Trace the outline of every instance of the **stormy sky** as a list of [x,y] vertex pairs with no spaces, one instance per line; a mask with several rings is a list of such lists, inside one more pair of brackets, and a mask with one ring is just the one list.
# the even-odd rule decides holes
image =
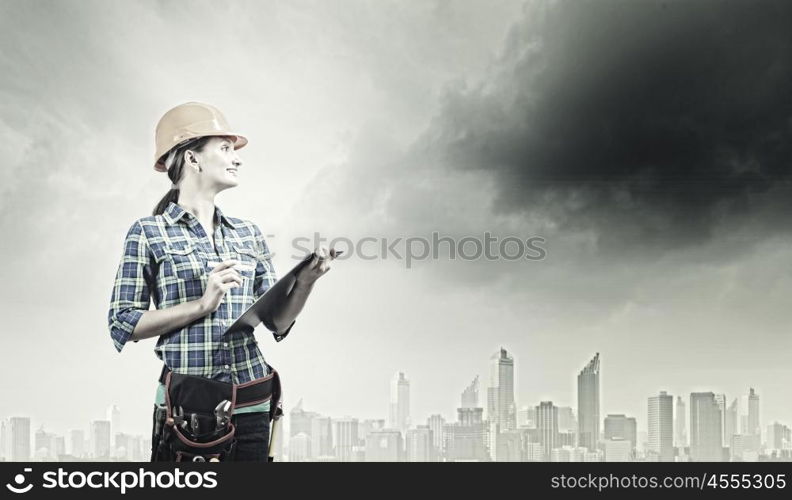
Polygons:
[[[729,401],[755,387],[762,398],[762,421],[792,423],[790,351],[790,176],[792,141],[792,8],[783,2],[475,2],[471,1],[381,2],[42,2],[0,2],[0,231],[2,235],[3,377],[28,380],[27,386],[5,384],[0,416],[26,414],[60,433],[104,416],[104,406],[119,404],[127,430],[146,435],[158,368],[151,341],[128,346],[119,356],[112,347],[106,324],[107,303],[126,231],[135,219],[149,214],[170,183],[152,169],[153,129],[161,113],[181,101],[202,100],[222,108],[233,125],[247,133],[240,186],[217,196],[224,213],[255,221],[270,238],[278,270],[292,266],[291,239],[319,232],[329,238],[468,237],[544,237],[545,260],[429,260],[410,266],[393,258],[340,260],[320,283],[290,337],[277,345],[262,330],[257,334],[266,359],[283,374],[287,406],[303,398],[305,408],[333,416],[387,418],[388,380],[398,369],[412,381],[412,421],[421,423],[434,412],[453,420],[460,393],[477,373],[486,388],[488,357],[502,345],[515,356],[518,407],[546,400],[575,407],[574,376],[596,351],[602,357],[602,413],[628,413],[646,428],[646,398],[662,390],[685,397],[693,391],[725,392]],[[46,405],[75,405],[82,411],[52,419]],[[39,399],[55,378],[71,389]]]

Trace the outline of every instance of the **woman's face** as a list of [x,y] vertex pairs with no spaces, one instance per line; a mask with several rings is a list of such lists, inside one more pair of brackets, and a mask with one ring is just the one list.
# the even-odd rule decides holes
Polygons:
[[196,156],[201,168],[201,183],[205,186],[213,186],[220,190],[238,186],[238,170],[242,163],[234,147],[234,139],[230,137],[211,137],[202,150]]

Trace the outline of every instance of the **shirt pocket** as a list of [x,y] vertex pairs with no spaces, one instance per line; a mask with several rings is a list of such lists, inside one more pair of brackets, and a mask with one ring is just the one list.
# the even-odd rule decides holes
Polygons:
[[258,253],[255,249],[243,245],[235,244],[233,246],[235,254],[234,258],[240,263],[236,268],[237,270],[244,279],[253,279],[259,262],[258,257]]
[[165,259],[170,266],[170,274],[181,280],[192,280],[201,279],[205,273],[203,260],[196,250],[196,247],[191,244],[175,245],[169,244],[164,246],[163,250]]

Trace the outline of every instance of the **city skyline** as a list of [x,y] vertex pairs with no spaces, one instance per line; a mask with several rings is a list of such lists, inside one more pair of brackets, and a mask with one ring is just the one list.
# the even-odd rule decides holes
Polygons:
[[[391,402],[387,409],[387,416],[380,419],[361,419],[351,416],[331,417],[303,409],[302,399],[291,409],[287,408],[284,422],[288,431],[288,459],[297,461],[315,459],[346,461],[374,460],[379,461],[435,461],[450,450],[469,459],[511,461],[518,457],[547,461],[622,461],[634,459],[639,449],[643,460],[673,461],[680,450],[689,450],[680,456],[696,460],[715,461],[727,458],[760,457],[762,451],[777,446],[792,454],[789,421],[761,422],[761,395],[751,386],[746,393],[735,397],[727,408],[728,395],[711,392],[689,392],[689,405],[681,396],[662,391],[648,397],[644,431],[638,424],[642,419],[634,415],[616,414],[599,405],[600,352],[596,354],[577,375],[579,405],[576,409],[556,405],[551,401],[539,401],[532,407],[507,398],[507,408],[520,407],[526,411],[517,426],[499,427],[503,417],[497,410],[485,416],[478,397],[478,375],[460,391],[456,423],[440,414],[434,414],[424,421],[414,421],[409,413],[410,383],[404,371],[395,372],[390,385]],[[105,418],[89,421],[87,437],[83,429],[71,429],[67,437],[47,431],[42,424],[34,431],[29,418],[16,416],[0,419],[0,457],[6,460],[41,460],[76,454],[71,458],[148,460],[150,437],[125,433],[121,427],[122,413],[116,404],[106,407]],[[511,377],[516,365],[514,356],[501,346],[490,358],[491,377],[487,405],[493,409],[501,406],[494,394],[512,384]],[[682,429],[689,429],[689,449],[678,442]],[[581,413],[590,419],[601,411],[604,416],[581,426]],[[592,443],[589,432],[591,428],[601,429]],[[724,426],[735,421],[728,432]],[[277,447],[284,448],[282,439]]]

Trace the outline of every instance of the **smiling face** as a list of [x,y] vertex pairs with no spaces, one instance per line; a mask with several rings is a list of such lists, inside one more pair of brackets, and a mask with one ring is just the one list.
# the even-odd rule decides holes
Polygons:
[[200,183],[206,187],[212,186],[218,191],[239,185],[238,170],[242,163],[234,147],[234,137],[211,137],[204,147],[200,152],[186,152],[188,162],[192,159],[189,155],[194,154],[201,170]]

